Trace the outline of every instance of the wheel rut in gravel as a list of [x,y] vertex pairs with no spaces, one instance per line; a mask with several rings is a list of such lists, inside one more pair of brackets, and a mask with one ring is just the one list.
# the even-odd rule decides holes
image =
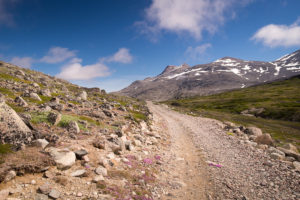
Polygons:
[[161,129],[167,132],[170,136],[171,143],[170,148],[165,157],[167,158],[167,169],[164,170],[168,173],[164,178],[171,185],[171,189],[166,193],[165,199],[185,199],[189,200],[196,199],[208,199],[208,194],[206,191],[209,185],[208,177],[206,177],[205,166],[204,168],[205,163],[200,151],[195,147],[191,138],[191,131],[186,127],[182,123],[172,116],[170,112],[160,106],[155,105],[151,103],[148,103],[149,106],[154,115],[154,118],[156,125],[160,126]]

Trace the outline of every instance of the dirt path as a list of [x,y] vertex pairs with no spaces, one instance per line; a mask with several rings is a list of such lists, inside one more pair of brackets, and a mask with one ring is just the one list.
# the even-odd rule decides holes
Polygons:
[[[223,128],[223,124],[216,120],[198,117],[193,117],[175,112],[163,105],[155,105],[149,102],[148,105],[154,116],[154,126],[170,135],[171,145],[165,149],[166,167],[162,176],[169,183],[167,189],[166,196],[162,199],[193,199],[197,200],[208,199],[239,199],[243,200],[256,199],[300,199],[300,189],[299,184],[300,176],[289,164],[282,161],[271,159],[267,152],[258,148],[250,142],[245,142],[238,138],[227,134]],[[220,167],[211,166],[207,163],[212,163],[219,164]]]
[[169,190],[166,195],[163,199],[188,199],[186,200],[199,199],[204,200],[210,198],[206,188],[209,188],[209,183],[208,178],[206,175],[205,166],[205,162],[199,150],[194,145],[191,138],[191,133],[189,129],[182,124],[182,122],[173,117],[166,109],[160,106],[153,105],[152,103],[148,103],[149,107],[154,114],[154,119],[155,123],[159,126],[162,131],[166,131],[170,136],[171,142],[170,147],[166,149],[168,151],[164,158],[167,162],[167,169],[163,169],[166,172],[164,177],[166,182],[169,184]]

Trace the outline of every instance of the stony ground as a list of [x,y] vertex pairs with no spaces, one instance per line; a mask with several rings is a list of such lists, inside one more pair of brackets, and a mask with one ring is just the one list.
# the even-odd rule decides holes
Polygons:
[[270,199],[291,200],[300,198],[300,174],[294,168],[291,162],[284,160],[272,159],[268,152],[273,147],[266,147],[266,145],[258,145],[254,142],[249,141],[246,137],[238,137],[228,134],[221,122],[211,119],[189,116],[173,111],[165,106],[149,103],[149,107],[154,114],[154,119],[161,129],[169,133],[172,141],[169,150],[166,154],[168,158],[165,176],[170,181],[169,188],[171,189],[165,198],[170,199]]

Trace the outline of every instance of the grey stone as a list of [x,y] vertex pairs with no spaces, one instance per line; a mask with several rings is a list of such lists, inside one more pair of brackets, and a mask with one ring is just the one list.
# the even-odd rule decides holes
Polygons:
[[60,196],[60,192],[58,190],[54,189],[52,189],[48,196],[54,199],[58,199]]
[[29,106],[28,105],[26,101],[21,97],[16,97],[14,101],[20,106],[25,107]]
[[84,156],[88,154],[88,152],[86,150],[83,149],[75,151],[76,156],[78,159],[82,159],[83,157]]
[[47,195],[41,194],[36,194],[35,196],[35,200],[48,200],[49,199]]
[[45,147],[46,149],[46,146],[50,143],[45,139],[38,139],[35,141],[35,145],[44,149]]
[[95,171],[96,174],[104,176],[107,176],[107,169],[101,166],[100,166],[96,168]]
[[42,101],[42,100],[39,96],[38,94],[34,93],[30,93],[30,97],[33,99],[40,101]]
[[80,131],[80,129],[77,123],[78,122],[72,121],[70,122],[69,122],[68,126],[68,130],[75,133],[79,133]]
[[48,195],[51,191],[52,188],[51,187],[49,184],[50,183],[47,183],[43,184],[43,185],[39,187],[39,192],[41,192],[43,194]]
[[51,148],[49,150],[50,154],[56,163],[57,167],[60,169],[67,169],[71,167],[71,166],[75,164],[76,157],[75,153],[67,149],[63,149]]
[[59,113],[55,112],[51,112],[47,115],[49,116],[47,117],[49,122],[54,125],[56,125],[60,122],[61,118],[62,115]]
[[73,177],[82,177],[86,175],[86,170],[77,170],[71,173],[72,178]]

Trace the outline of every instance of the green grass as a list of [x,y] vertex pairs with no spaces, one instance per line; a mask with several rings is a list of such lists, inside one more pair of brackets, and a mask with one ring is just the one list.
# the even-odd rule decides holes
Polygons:
[[[300,76],[285,80],[279,81],[238,90],[212,95],[173,100],[162,102],[172,106],[177,110],[182,112],[191,113],[217,119],[223,121],[231,121],[235,123],[247,126],[252,125],[263,129],[263,131],[272,134],[273,137],[279,141],[288,142],[295,142],[299,147],[300,143]],[[252,108],[262,108],[265,110],[261,113],[251,113],[257,116],[256,117],[246,116],[240,114],[242,111],[251,109]]]
[[142,121],[142,120],[147,122],[148,120],[148,118],[144,113],[136,111],[130,111],[131,115],[136,122],[138,122]]
[[45,123],[50,124],[50,121],[49,123],[48,118],[49,112],[34,112],[36,113],[31,113],[31,118],[32,116],[31,122],[34,124]]
[[9,74],[4,73],[0,73],[0,79],[8,80],[17,82],[21,82],[25,83],[30,84],[33,82],[27,80],[23,80]]
[[42,101],[37,100],[30,97],[23,97],[26,102],[34,103],[39,105],[49,102],[52,98],[53,97],[42,96],[44,95],[39,95],[39,97],[40,97]]
[[12,152],[11,147],[11,145],[9,144],[0,144],[0,164],[4,163],[3,157],[4,155]]
[[25,108],[21,106],[16,105],[12,103],[7,103],[7,105],[8,105],[14,110],[18,113],[23,113],[25,110]]
[[14,93],[10,90],[9,89],[0,87],[0,93],[1,93],[8,96],[10,98],[14,99],[16,97]]

